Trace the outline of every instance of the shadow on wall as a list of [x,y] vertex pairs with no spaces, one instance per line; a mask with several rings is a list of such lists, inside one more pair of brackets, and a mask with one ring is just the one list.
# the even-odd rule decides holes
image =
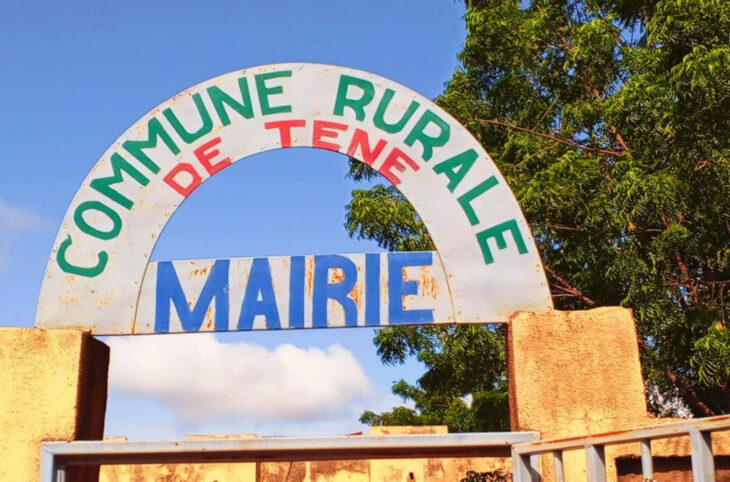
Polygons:
[[[655,476],[655,480],[660,481],[685,482],[693,482],[691,462],[690,457],[669,456],[671,457],[654,457],[653,460]],[[640,457],[623,457],[616,460],[618,477],[618,482],[643,482],[644,480],[642,473]],[[730,456],[721,456],[717,455],[714,457],[715,469],[715,480],[718,482],[730,482]]]

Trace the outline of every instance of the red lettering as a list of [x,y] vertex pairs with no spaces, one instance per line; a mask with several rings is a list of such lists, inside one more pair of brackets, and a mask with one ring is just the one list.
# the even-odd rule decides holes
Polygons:
[[[165,182],[179,193],[185,197],[189,196],[200,184],[202,180],[193,165],[186,163],[178,163],[164,178]],[[187,185],[185,185],[178,180],[178,174],[189,174],[189,179]],[[182,182],[186,182],[184,178]]]
[[[385,147],[387,143],[385,140],[379,139],[373,150],[370,149],[369,137],[366,131],[357,128],[354,133],[350,144],[347,151],[348,156],[358,159],[370,166],[375,162]],[[356,153],[359,146],[361,156],[357,156]]]
[[287,148],[291,147],[291,129],[295,127],[303,127],[306,125],[306,121],[302,119],[297,119],[293,120],[288,120],[268,122],[263,125],[267,130],[272,128],[279,129],[280,137],[280,143],[282,148]]
[[340,135],[338,131],[345,131],[349,128],[346,124],[317,120],[314,121],[312,144],[313,147],[321,148],[339,152],[341,145],[330,142],[324,141],[321,138],[336,138]]
[[221,143],[221,137],[216,137],[197,148],[193,151],[199,161],[210,175],[213,175],[231,164],[231,158],[227,157],[212,165],[210,161],[221,153],[218,149],[211,149],[216,145]]
[[394,148],[385,159],[383,163],[377,170],[386,177],[392,184],[397,186],[401,181],[392,170],[393,168],[397,171],[401,172],[405,172],[406,166],[400,162],[402,160],[415,171],[418,171],[420,167],[409,157],[404,152],[397,148]]

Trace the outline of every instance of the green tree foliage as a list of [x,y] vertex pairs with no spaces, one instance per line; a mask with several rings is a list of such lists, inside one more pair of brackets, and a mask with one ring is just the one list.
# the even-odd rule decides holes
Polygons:
[[456,327],[426,326],[421,328],[382,329],[375,337],[379,355],[384,362],[390,364],[402,363],[408,356],[415,356],[429,368],[415,386],[401,380],[394,384],[393,393],[413,402],[415,409],[400,407],[378,415],[367,410],[361,417],[360,421],[374,425],[448,425],[452,432],[508,430],[508,405],[504,375],[505,360],[503,332],[500,328],[486,329],[479,326]]
[[481,472],[467,471],[466,477],[462,478],[460,482],[508,482],[512,481],[512,477],[510,474],[506,474],[500,470],[490,472]]
[[[730,4],[727,0],[468,0],[465,18],[467,36],[458,68],[438,103],[463,123],[493,157],[518,198],[541,252],[557,308],[583,309],[607,304],[634,308],[647,384],[664,399],[680,398],[696,415],[730,413],[730,338],[726,326],[730,282]],[[484,397],[505,418],[503,345],[497,328],[425,328],[384,329],[374,340],[385,363],[396,363],[415,355],[426,364],[426,371],[415,387],[399,381],[393,389],[416,406],[378,415],[367,412],[362,418],[371,423],[446,423],[459,430],[502,428],[505,422],[479,416],[476,402]],[[352,235],[373,239],[392,250],[430,249],[432,243],[414,210],[394,188],[381,186],[354,191],[345,226]],[[351,175],[359,180],[378,177],[374,172],[352,163]],[[473,373],[475,365],[488,373]]]

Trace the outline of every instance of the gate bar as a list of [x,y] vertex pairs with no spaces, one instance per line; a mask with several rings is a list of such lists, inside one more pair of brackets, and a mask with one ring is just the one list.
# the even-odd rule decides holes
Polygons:
[[351,436],[296,438],[277,437],[253,439],[202,439],[168,442],[81,441],[67,442],[45,442],[41,444],[41,482],[61,482],[65,474],[65,469],[70,466],[155,463],[183,463],[281,461],[430,457],[510,457],[511,445],[538,440],[539,432],[490,432],[483,433],[371,436]]
[[527,458],[535,455],[560,452],[566,450],[585,449],[587,475],[590,482],[602,482],[606,480],[604,446],[638,442],[642,449],[642,471],[645,478],[651,477],[654,470],[651,455],[651,440],[686,436],[690,438],[693,477],[696,482],[715,482],[711,436],[712,432],[730,429],[730,414],[700,419],[691,419],[678,422],[672,422],[601,434],[553,440],[539,441],[516,445],[512,450],[513,458],[521,458],[523,466]]

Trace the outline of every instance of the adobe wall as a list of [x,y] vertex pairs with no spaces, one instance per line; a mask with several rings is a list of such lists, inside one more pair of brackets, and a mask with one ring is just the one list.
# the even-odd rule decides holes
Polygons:
[[[500,470],[508,474],[511,470],[511,460],[506,458],[421,458],[417,459],[331,460],[313,461],[211,464],[158,464],[105,466],[101,468],[99,482],[133,482],[143,480],[152,480],[160,482],[180,482],[194,480],[198,482],[413,482],[457,482],[465,477],[468,471],[485,472]],[[372,427],[369,435],[436,434],[448,433],[447,426]],[[256,435],[205,436],[189,436],[188,439],[209,438],[252,438]]]
[[509,322],[507,347],[509,371],[508,376],[511,423],[513,430],[540,430],[542,439],[566,437],[578,434],[597,433],[646,423],[647,411],[637,340],[637,333],[631,310],[610,307],[585,311],[536,313],[522,312],[516,313]]
[[[554,311],[546,313],[517,312],[509,322],[507,343],[511,430],[539,430],[542,440],[573,437],[630,429],[675,421],[668,418],[656,418],[648,413],[641,367],[636,326],[631,310],[614,307],[605,307],[584,311]],[[689,463],[689,442],[687,437],[652,441],[652,453],[657,459],[657,474],[666,466],[667,476],[656,480],[675,480],[678,468]],[[608,481],[631,480],[632,460],[640,456],[639,443],[605,447]],[[566,481],[585,481],[585,451],[577,450],[563,453]],[[730,454],[730,432],[713,433],[714,454]],[[541,460],[543,474],[547,480],[553,480],[552,456],[543,456]],[[624,476],[619,479],[616,459]]]
[[[17,328],[0,328],[0,462],[0,479],[4,482],[27,482],[39,479],[40,444],[42,440],[70,441],[75,440],[102,439],[106,401],[109,348],[82,331],[68,329],[52,330]],[[94,480],[95,470],[71,474],[74,481]]]
[[[554,311],[546,313],[517,312],[509,322],[507,342],[510,413],[512,430],[539,430],[542,440],[601,433],[649,424],[638,348],[636,328],[631,310],[613,307],[607,307],[584,311]],[[585,481],[585,451],[571,451],[563,454],[566,480]],[[543,474],[552,477],[553,471],[552,457],[544,456],[541,461]]]
[[[168,482],[186,482],[190,481],[201,482],[257,482],[259,478],[257,463],[198,463],[194,464],[151,464],[102,466],[99,475],[99,482],[132,482],[145,481]],[[256,438],[256,434],[232,434],[228,435],[192,435],[187,437],[188,440],[207,439],[249,439]],[[104,440],[124,441],[125,437],[111,437]]]

